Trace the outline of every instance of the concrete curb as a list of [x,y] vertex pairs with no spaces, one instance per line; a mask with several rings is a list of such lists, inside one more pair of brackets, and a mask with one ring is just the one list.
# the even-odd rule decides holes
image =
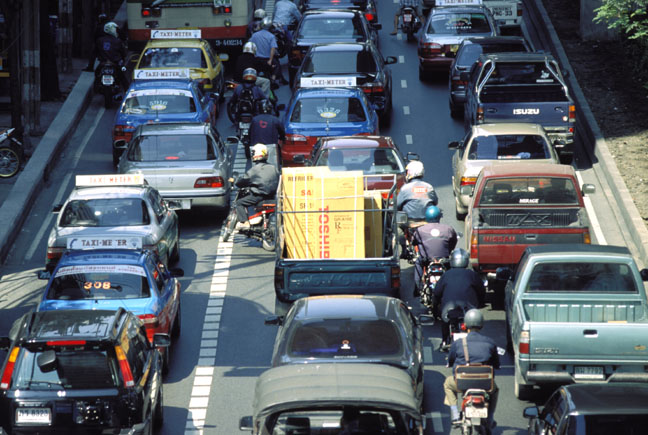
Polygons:
[[645,225],[611,154],[589,105],[582,91],[559,38],[543,5],[541,0],[524,0],[526,9],[541,20],[541,25],[535,29],[543,43],[544,47],[549,48],[561,65],[564,71],[569,71],[568,83],[577,107],[577,118],[576,129],[581,141],[588,147],[586,151],[592,163],[592,167],[603,188],[605,194],[609,203],[616,205],[613,210],[619,222],[625,241],[635,257],[644,265],[648,264],[648,230]]

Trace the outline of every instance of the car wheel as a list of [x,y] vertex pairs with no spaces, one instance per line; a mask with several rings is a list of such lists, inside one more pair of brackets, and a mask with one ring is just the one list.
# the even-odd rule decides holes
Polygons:
[[112,155],[113,157],[113,165],[116,169],[118,165],[120,160],[121,155],[121,151],[113,149]]
[[456,105],[452,103],[452,101],[451,100],[449,105],[450,107],[450,114],[452,118],[456,119],[461,118],[463,114],[463,110],[456,107]]
[[458,198],[455,198],[455,203],[456,201],[455,208],[455,215],[457,220],[461,221],[465,220],[466,214],[468,213],[463,213],[459,211],[457,201],[458,203]]
[[423,70],[419,67],[419,80],[421,81],[425,81],[427,77]]
[[167,375],[169,371],[170,361],[170,346],[163,350],[162,361],[162,373],[163,375]]
[[170,263],[168,264],[174,264],[178,263],[180,259],[179,246],[179,239],[172,250],[170,257]]
[[516,397],[520,400],[526,401],[531,399],[532,394],[533,390],[533,386],[524,384],[521,383],[521,376],[519,373],[519,369],[516,363],[515,367],[514,380],[514,393]]
[[285,316],[292,305],[289,303],[283,302],[278,299],[277,300],[275,296],[275,307],[274,311],[275,315],[280,316]]
[[171,333],[172,338],[175,339],[179,338],[181,331],[181,304],[179,304],[178,307]]
[[164,420],[163,405],[163,388],[160,384],[158,395],[158,400],[155,409],[153,417],[153,432],[158,433],[161,429],[163,425]]

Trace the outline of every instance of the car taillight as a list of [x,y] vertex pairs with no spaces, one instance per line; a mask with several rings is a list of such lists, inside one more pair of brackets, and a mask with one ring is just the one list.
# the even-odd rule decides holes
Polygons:
[[468,81],[460,80],[459,77],[452,77],[452,78],[451,82],[453,86],[466,86]]
[[483,107],[478,107],[477,110],[476,117],[477,121],[483,121],[484,119],[484,111]]
[[442,49],[442,45],[437,43],[429,43],[427,42],[422,44],[421,49],[420,51],[423,56],[427,55],[440,54]]
[[134,381],[131,369],[125,354],[120,345],[115,346],[115,350],[121,373],[124,382],[124,386],[128,388],[134,386]]
[[478,235],[473,233],[471,237],[470,246],[470,257],[473,258],[478,258]]
[[368,22],[370,22],[374,20],[374,14],[370,12],[366,12],[368,13],[365,13],[365,17]]
[[378,93],[384,93],[384,88],[382,83],[369,83],[362,86],[362,90],[367,94]]
[[52,260],[59,259],[62,255],[65,249],[66,248],[56,247],[48,247],[47,250],[47,258],[48,260]]
[[141,11],[141,15],[143,18],[156,17],[160,17],[161,15],[161,8],[142,8]]
[[302,135],[298,135],[286,134],[285,144],[294,144],[298,142],[307,142],[307,138],[306,137]]
[[0,389],[8,390],[15,365],[20,349],[19,347],[14,347],[11,351],[8,358],[4,371],[0,380]]
[[195,181],[194,188],[218,188],[224,186],[224,181],[222,177],[218,176],[219,177],[203,177],[199,178]]
[[589,231],[586,231],[583,236],[583,243],[586,244],[591,244],[591,237]]
[[400,287],[400,267],[392,267],[391,270],[391,285],[392,289],[399,289]]
[[138,315],[138,317],[142,322],[144,326],[146,331],[147,337],[152,344],[154,335],[159,327],[159,319],[157,315],[151,314],[145,314],[143,315]]
[[460,330],[463,331],[467,331],[467,329],[465,323],[461,323],[460,326]]
[[462,177],[460,183],[461,186],[469,185],[473,185],[476,183],[477,177]]
[[529,354],[530,346],[530,332],[528,331],[521,331],[520,335],[519,348],[519,350],[518,348],[520,354]]
[[126,125],[115,125],[113,131],[113,141],[120,139],[122,139],[128,142],[132,139],[132,137],[135,127]]
[[47,341],[46,344],[48,346],[58,346],[62,347],[69,346],[82,346],[86,344],[86,340],[54,340],[50,341]]
[[576,112],[575,105],[570,105],[569,108],[569,122],[575,122],[576,120]]

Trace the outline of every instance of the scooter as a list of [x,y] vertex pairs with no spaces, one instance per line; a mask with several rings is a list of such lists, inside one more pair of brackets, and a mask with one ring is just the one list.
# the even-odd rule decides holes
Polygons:
[[[276,244],[276,199],[269,199],[261,202],[254,207],[254,213],[248,217],[249,227],[238,230],[249,238],[261,241],[263,249],[274,252]],[[224,224],[223,242],[227,242],[235,229],[237,221],[237,216],[235,208],[233,206]],[[248,188],[240,188],[237,193],[236,200],[250,193]]]
[[421,26],[420,20],[418,16],[415,12],[414,8],[409,6],[405,6],[401,8],[400,16],[402,21],[401,28],[402,32],[407,35],[407,41],[410,42],[414,40],[414,35],[417,33]]
[[6,178],[13,177],[19,171],[24,159],[24,150],[21,142],[12,135],[15,130],[13,127],[0,133],[0,178]]
[[127,71],[125,67],[121,67],[109,61],[102,61],[95,71],[94,89],[95,93],[101,93],[104,97],[105,108],[109,109],[114,101],[117,101],[124,91],[118,79],[118,68],[123,72]]

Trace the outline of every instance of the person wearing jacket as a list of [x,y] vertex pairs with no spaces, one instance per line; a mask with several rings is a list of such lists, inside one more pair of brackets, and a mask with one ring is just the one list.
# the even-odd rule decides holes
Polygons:
[[280,140],[285,140],[285,130],[282,122],[277,117],[272,114],[273,110],[272,102],[265,100],[260,103],[260,113],[253,118],[250,128],[250,143],[271,144],[278,145]]
[[238,223],[237,228],[249,226],[248,217],[248,207],[253,206],[266,199],[274,198],[275,196],[279,181],[279,174],[275,166],[267,162],[268,154],[267,147],[263,144],[256,144],[253,148],[253,153],[252,157],[253,165],[245,174],[236,180],[235,185],[240,188],[246,187],[249,188],[249,194],[239,198],[235,203]]
[[[244,44],[242,52],[238,57],[236,63],[233,78],[236,82],[243,83],[243,73],[249,68],[255,69],[256,61],[256,53],[257,49],[255,44],[249,41]],[[257,76],[255,84],[263,91],[267,98],[271,98],[271,93],[270,80],[264,77]]]
[[[121,68],[124,66],[127,54],[126,48],[121,40],[118,36],[118,25],[113,22],[107,22],[104,26],[104,34],[95,41],[95,50],[100,63],[108,61],[116,65],[116,78],[125,91],[128,87],[128,81],[124,73]],[[94,74],[98,74],[98,69]]]

